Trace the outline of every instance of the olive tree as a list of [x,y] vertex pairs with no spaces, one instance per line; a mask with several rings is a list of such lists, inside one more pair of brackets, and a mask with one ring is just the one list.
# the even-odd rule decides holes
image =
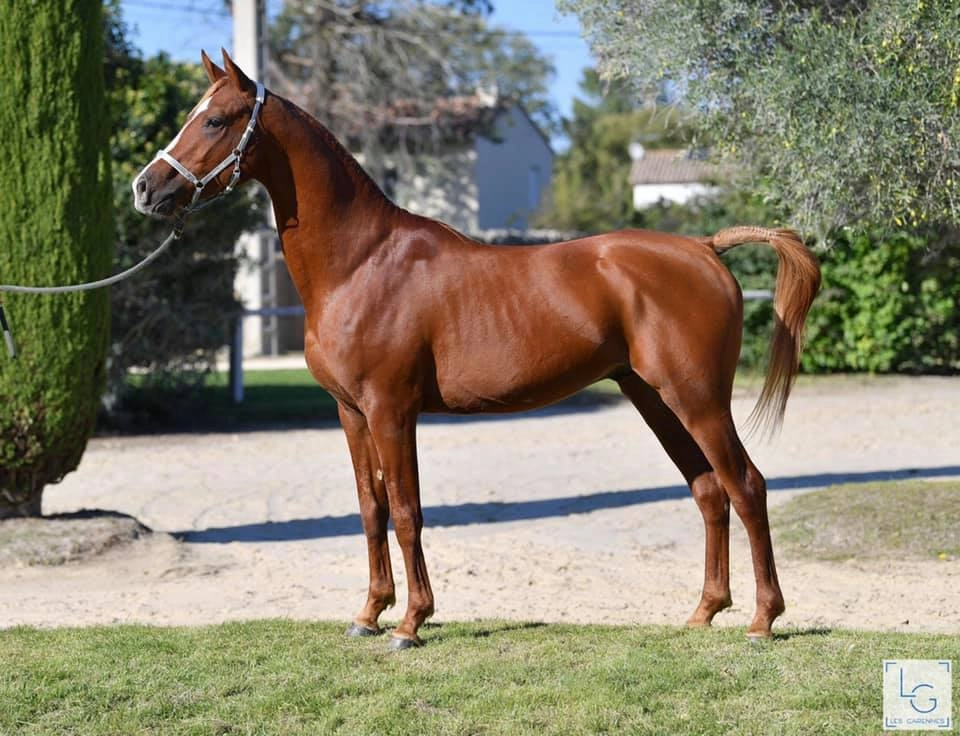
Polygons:
[[822,235],[844,225],[918,229],[931,224],[960,225],[960,109],[960,4],[919,0],[892,0],[882,3],[845,0],[559,0],[560,8],[577,14],[605,76],[627,78],[641,88],[652,88],[669,78],[682,92],[687,105],[699,113],[694,122],[700,134],[708,137],[716,153],[739,168],[750,185],[791,214],[791,224]]

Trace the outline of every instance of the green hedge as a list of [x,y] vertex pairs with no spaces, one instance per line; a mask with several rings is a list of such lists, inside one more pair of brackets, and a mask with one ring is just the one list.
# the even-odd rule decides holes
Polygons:
[[[823,288],[809,315],[801,368],[808,373],[857,372],[919,374],[954,374],[960,371],[960,246],[938,234],[923,235],[904,233],[839,234],[831,248],[818,250],[823,276]],[[773,319],[771,302],[747,302],[745,308],[741,365],[751,369],[764,369]],[[773,282],[777,262],[768,249],[748,246],[734,250],[723,257],[744,288],[770,288]]]
[[[0,279],[3,283],[62,284],[102,277],[110,271],[112,248],[111,193],[107,111],[104,102],[102,0],[5,1],[0,17]],[[105,359],[109,321],[108,294],[101,291],[66,295],[5,295],[4,300],[21,355],[15,362],[0,355],[0,515],[39,514],[42,488],[76,468],[92,429],[105,378]]]
[[830,250],[820,254],[824,279],[824,289],[810,313],[802,366],[807,372],[958,373],[960,365],[960,245],[938,233],[925,236],[906,233],[843,234]]

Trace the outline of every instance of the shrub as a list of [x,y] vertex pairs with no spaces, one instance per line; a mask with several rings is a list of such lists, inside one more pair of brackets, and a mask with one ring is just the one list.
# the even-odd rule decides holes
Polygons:
[[956,277],[960,263],[960,245],[939,233],[922,234],[900,233],[840,233],[833,248],[821,255],[825,289],[811,309],[802,366],[808,372],[856,371],[910,373],[955,373],[960,371],[960,282]]

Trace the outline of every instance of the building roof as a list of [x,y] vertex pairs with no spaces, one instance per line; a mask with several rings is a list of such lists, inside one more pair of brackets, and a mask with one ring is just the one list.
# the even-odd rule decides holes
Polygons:
[[512,100],[479,93],[469,96],[456,96],[436,99],[429,103],[413,100],[397,100],[371,111],[368,116],[368,125],[379,130],[382,139],[414,141],[420,139],[445,142],[466,141],[477,135],[482,135],[490,131],[494,121],[501,112],[512,105]]
[[469,96],[457,96],[438,98],[427,104],[417,100],[395,100],[376,111],[380,121],[387,124],[411,126],[457,123],[468,126],[480,124],[505,103],[503,99],[477,94]]
[[671,149],[645,151],[642,156],[632,162],[629,182],[633,185],[656,184],[677,184],[694,183],[716,178],[719,174],[718,166],[700,158],[692,157],[689,151]]

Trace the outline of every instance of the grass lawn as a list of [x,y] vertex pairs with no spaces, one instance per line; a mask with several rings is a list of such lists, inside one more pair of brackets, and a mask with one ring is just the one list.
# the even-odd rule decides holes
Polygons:
[[543,626],[493,622],[431,626],[424,632],[430,642],[425,648],[401,653],[386,652],[384,639],[347,640],[340,624],[263,621],[198,628],[109,627],[49,630],[13,629],[0,632],[0,734],[41,734],[382,734],[873,734],[881,732],[881,675],[883,658],[960,659],[960,637],[830,631],[786,632],[761,646],[747,643],[742,629],[692,630],[659,627]]
[[[960,636],[875,633],[840,630],[780,631],[773,641],[749,645],[742,629],[688,630],[680,628],[541,625],[510,622],[451,623],[424,627],[425,649],[388,653],[384,639],[347,640],[341,624],[258,621],[197,628],[106,627],[46,630],[22,628],[0,630],[0,735],[256,734],[309,735],[532,734],[881,734],[882,659],[949,659],[960,664]],[[877,483],[837,487],[797,497],[774,512],[779,541],[812,556],[828,559],[906,555],[928,559],[960,555],[960,481]],[[248,421],[302,420],[335,415],[333,401],[302,371],[247,371],[247,403],[232,408],[224,382],[206,387],[209,410]]]
[[244,370],[244,401],[238,405],[233,404],[229,392],[227,373],[219,373],[203,387],[198,403],[214,421],[242,423],[273,423],[335,420],[337,416],[336,401],[320,387],[307,369]]
[[946,560],[960,557],[960,480],[934,482],[913,480],[840,485],[796,497],[771,512],[771,523],[777,531],[777,543],[809,557],[832,561],[872,558],[936,558]]

